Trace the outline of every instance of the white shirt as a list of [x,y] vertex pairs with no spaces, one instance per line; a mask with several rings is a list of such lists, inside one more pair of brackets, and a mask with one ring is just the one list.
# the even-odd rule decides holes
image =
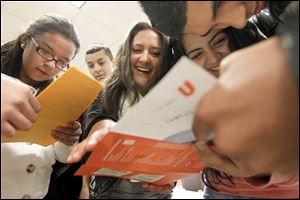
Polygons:
[[55,143],[46,147],[40,145],[29,143],[19,142],[17,143],[1,143],[1,199],[6,198],[14,199],[15,198],[32,198],[36,199],[43,198],[47,193],[50,180],[50,176],[52,172],[52,166],[55,162],[55,160],[65,163],[68,155],[73,146],[67,146],[60,142]]

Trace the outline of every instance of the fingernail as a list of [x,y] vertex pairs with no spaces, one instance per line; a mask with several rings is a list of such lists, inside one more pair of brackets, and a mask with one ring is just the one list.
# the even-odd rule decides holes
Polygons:
[[204,152],[205,150],[204,149],[204,145],[203,141],[197,141],[196,144],[197,148],[200,152]]
[[70,163],[73,159],[73,157],[72,156],[68,156],[67,161],[67,163]]
[[96,142],[96,140],[94,139],[90,139],[87,145],[89,146],[87,147],[89,147],[93,146]]
[[75,161],[79,159],[79,157],[80,157],[78,152],[76,152],[71,155],[69,156],[71,157],[70,160],[72,162],[74,162],[75,159]]

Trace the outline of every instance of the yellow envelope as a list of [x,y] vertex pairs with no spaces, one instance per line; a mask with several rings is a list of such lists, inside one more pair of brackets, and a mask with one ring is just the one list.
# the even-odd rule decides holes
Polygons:
[[71,67],[58,79],[51,84],[43,91],[37,97],[41,105],[41,110],[38,114],[38,119],[33,125],[32,129],[28,131],[18,131],[15,136],[11,138],[1,137],[1,142],[30,142],[46,146],[54,143],[56,141],[51,136],[51,132],[55,127],[77,119],[88,107],[95,99],[103,87],[103,84],[96,81],[75,67]]

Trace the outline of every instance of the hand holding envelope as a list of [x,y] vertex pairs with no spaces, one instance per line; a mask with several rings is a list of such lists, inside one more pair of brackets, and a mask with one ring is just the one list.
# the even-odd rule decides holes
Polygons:
[[70,146],[76,143],[79,139],[82,133],[82,130],[81,125],[79,122],[75,121],[71,122],[58,126],[53,130],[51,132],[52,137],[57,140],[63,143],[68,146]]
[[28,130],[32,127],[32,123],[37,119],[37,114],[40,110],[41,107],[39,103],[32,93],[35,89],[23,83],[17,79],[13,78],[3,74],[1,74],[1,136],[12,137],[14,136],[17,130]]
[[51,135],[51,130],[56,129],[54,128],[68,122],[75,121],[87,108],[94,100],[104,86],[93,79],[75,67],[71,67],[58,79],[51,84],[36,97],[41,106],[41,111],[38,115],[37,120],[29,131],[20,131],[12,138],[1,138],[1,142],[30,142],[46,146],[55,142]]

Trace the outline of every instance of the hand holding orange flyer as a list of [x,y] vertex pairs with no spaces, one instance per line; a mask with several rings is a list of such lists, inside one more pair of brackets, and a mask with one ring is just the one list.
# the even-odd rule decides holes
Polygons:
[[127,111],[126,113],[96,147],[85,164],[77,171],[77,175],[113,176],[157,184],[167,184],[201,171],[205,166],[190,143],[195,140],[194,136],[191,130],[193,118],[196,106],[200,98],[210,89],[216,84],[216,79],[203,69],[188,59],[184,58],[179,61],[159,83],[139,102]]
[[190,144],[184,144],[161,141],[145,138],[141,138],[133,136],[125,135],[112,132],[106,135],[101,143],[93,152],[86,163],[77,171],[76,175],[91,175],[112,176],[145,182],[149,182],[161,185],[167,184],[198,172],[205,167],[203,163],[202,163]]
[[41,105],[41,110],[38,114],[37,120],[29,131],[18,131],[15,136],[11,138],[1,137],[1,142],[29,142],[39,144],[45,146],[49,145],[55,142],[50,133],[55,127],[71,121],[75,121],[87,108],[95,99],[103,87],[103,85],[86,75],[75,67],[71,67],[58,79],[52,83],[42,92],[37,97],[37,98]]

